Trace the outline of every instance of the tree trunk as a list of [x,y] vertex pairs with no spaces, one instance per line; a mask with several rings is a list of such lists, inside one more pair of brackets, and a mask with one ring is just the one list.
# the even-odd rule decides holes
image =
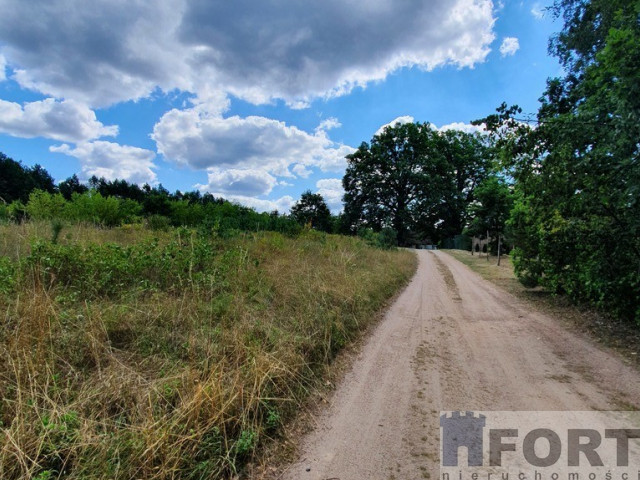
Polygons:
[[486,254],[487,262],[489,262],[490,244],[489,230],[487,230],[486,243]]
[[501,253],[501,235],[502,234],[498,233],[498,248],[497,252],[498,256],[497,264],[498,266],[500,265]]

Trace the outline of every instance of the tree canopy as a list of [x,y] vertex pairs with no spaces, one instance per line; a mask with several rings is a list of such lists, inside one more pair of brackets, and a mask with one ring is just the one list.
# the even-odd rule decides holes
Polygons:
[[291,208],[291,215],[296,221],[302,225],[309,225],[313,228],[321,231],[330,232],[332,228],[331,213],[322,195],[312,193],[309,189],[302,194],[300,199]]
[[576,301],[588,301],[620,317],[640,319],[640,163],[640,25],[637,20],[640,13],[640,3],[620,0],[557,0],[553,11],[565,21],[564,29],[550,41],[550,51],[558,56],[567,73],[564,77],[550,79],[541,101],[535,128],[527,127],[518,122],[519,108],[502,106],[497,114],[485,119],[502,151],[503,165],[516,181],[516,201],[510,221],[515,247],[515,266],[518,274],[527,285],[540,284],[556,292],[566,293]]
[[481,136],[457,131],[439,132],[426,123],[406,123],[386,127],[384,131],[373,137],[370,144],[362,143],[356,152],[347,156],[348,166],[343,180],[345,211],[345,217],[353,232],[364,226],[378,231],[389,226],[396,231],[399,244],[405,245],[426,240],[435,241],[461,232],[466,220],[467,203],[472,199],[474,188],[486,173],[488,163],[487,148]]

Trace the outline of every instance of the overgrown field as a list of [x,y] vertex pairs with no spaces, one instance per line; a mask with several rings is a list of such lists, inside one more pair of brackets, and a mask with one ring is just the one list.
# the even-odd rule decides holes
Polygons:
[[23,225],[0,225],[0,307],[3,315],[0,327],[0,479],[113,479],[224,478],[236,474],[259,447],[277,436],[284,420],[291,418],[337,352],[367,327],[377,310],[406,282],[416,267],[412,252],[376,250],[358,239],[307,232],[293,238],[274,233],[240,234],[228,239],[210,232],[181,229],[159,232],[131,226],[111,229],[31,223]]

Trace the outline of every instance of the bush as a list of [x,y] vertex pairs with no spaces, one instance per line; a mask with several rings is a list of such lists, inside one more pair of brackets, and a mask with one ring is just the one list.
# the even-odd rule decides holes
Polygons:
[[391,249],[397,247],[398,242],[397,239],[397,232],[391,228],[386,227],[382,229],[378,235],[377,242],[377,247],[384,249]]
[[29,200],[26,206],[26,210],[30,217],[37,219],[50,219],[63,217],[63,214],[66,204],[64,197],[60,194],[53,194],[40,190],[34,190],[29,196]]
[[148,227],[152,230],[157,231],[166,231],[170,228],[171,222],[169,218],[162,215],[155,214],[148,217],[147,222]]
[[387,250],[397,247],[398,242],[397,239],[397,232],[391,228],[385,227],[379,232],[375,232],[371,229],[361,228],[358,232],[358,236],[367,242],[368,245]]

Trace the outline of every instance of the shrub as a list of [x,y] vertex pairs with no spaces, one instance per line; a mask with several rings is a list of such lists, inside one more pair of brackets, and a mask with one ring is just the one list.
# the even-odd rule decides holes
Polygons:
[[162,215],[155,214],[148,217],[147,222],[148,227],[152,230],[157,231],[166,231],[170,228],[171,222],[169,218]]
[[66,203],[64,197],[60,194],[53,194],[40,190],[34,190],[29,196],[29,200],[26,206],[26,210],[30,217],[37,219],[45,219],[62,218]]

